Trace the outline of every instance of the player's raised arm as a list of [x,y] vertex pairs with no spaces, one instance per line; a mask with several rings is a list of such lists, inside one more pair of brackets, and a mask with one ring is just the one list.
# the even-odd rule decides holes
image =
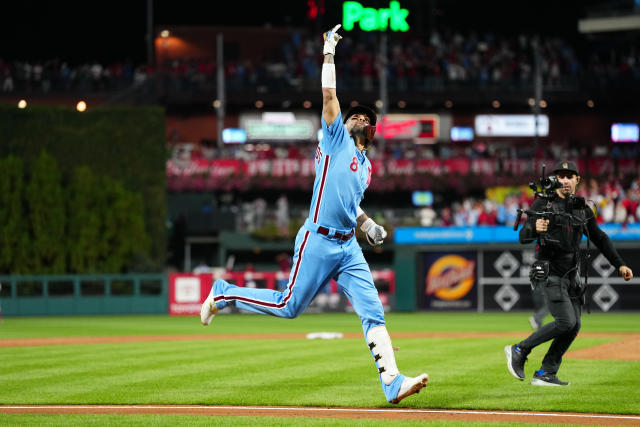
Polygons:
[[332,29],[323,34],[324,42],[323,52],[324,58],[321,76],[322,85],[323,105],[322,114],[324,119],[329,127],[337,117],[340,111],[340,107],[336,95],[336,75],[334,62],[335,48],[338,42],[342,37],[336,31],[342,26],[339,24]]

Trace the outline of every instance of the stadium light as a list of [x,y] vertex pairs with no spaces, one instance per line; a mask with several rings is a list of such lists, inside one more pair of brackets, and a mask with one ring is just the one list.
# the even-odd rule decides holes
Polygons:
[[170,34],[169,30],[165,30],[167,29],[160,31],[160,36],[163,38],[167,38],[171,35]]
[[27,106],[27,101],[23,99],[21,99],[18,103],[18,108],[21,109],[25,109]]
[[81,100],[77,103],[76,108],[78,112],[83,112],[86,110],[87,106],[86,102]]

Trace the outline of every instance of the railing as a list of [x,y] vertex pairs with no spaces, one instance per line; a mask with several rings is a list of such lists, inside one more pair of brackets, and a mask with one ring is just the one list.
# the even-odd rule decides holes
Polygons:
[[46,275],[0,276],[2,287],[0,294],[0,308],[4,316],[69,315],[122,314],[136,314],[167,313],[168,289],[168,280],[165,274],[132,274],[128,275]]

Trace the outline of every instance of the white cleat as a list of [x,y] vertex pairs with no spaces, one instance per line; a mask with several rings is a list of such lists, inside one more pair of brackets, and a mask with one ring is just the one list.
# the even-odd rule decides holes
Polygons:
[[211,322],[213,318],[218,311],[216,304],[214,303],[213,294],[213,285],[210,293],[206,299],[203,303],[201,307],[201,322],[204,326],[208,326]]
[[429,379],[428,374],[424,373],[414,378],[407,377],[404,379],[400,389],[396,398],[389,403],[395,404],[398,403],[405,398],[413,394],[417,393],[426,386]]

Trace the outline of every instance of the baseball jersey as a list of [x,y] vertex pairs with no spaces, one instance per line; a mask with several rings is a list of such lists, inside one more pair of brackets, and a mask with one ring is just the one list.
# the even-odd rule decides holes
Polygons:
[[341,119],[340,113],[329,127],[323,117],[321,120],[323,136],[316,150],[315,159],[315,168],[316,174],[313,189],[313,193],[308,220],[322,226],[348,231],[352,229],[357,225],[356,221],[357,209],[371,180],[371,163],[364,153],[357,149],[353,139],[349,134]]

